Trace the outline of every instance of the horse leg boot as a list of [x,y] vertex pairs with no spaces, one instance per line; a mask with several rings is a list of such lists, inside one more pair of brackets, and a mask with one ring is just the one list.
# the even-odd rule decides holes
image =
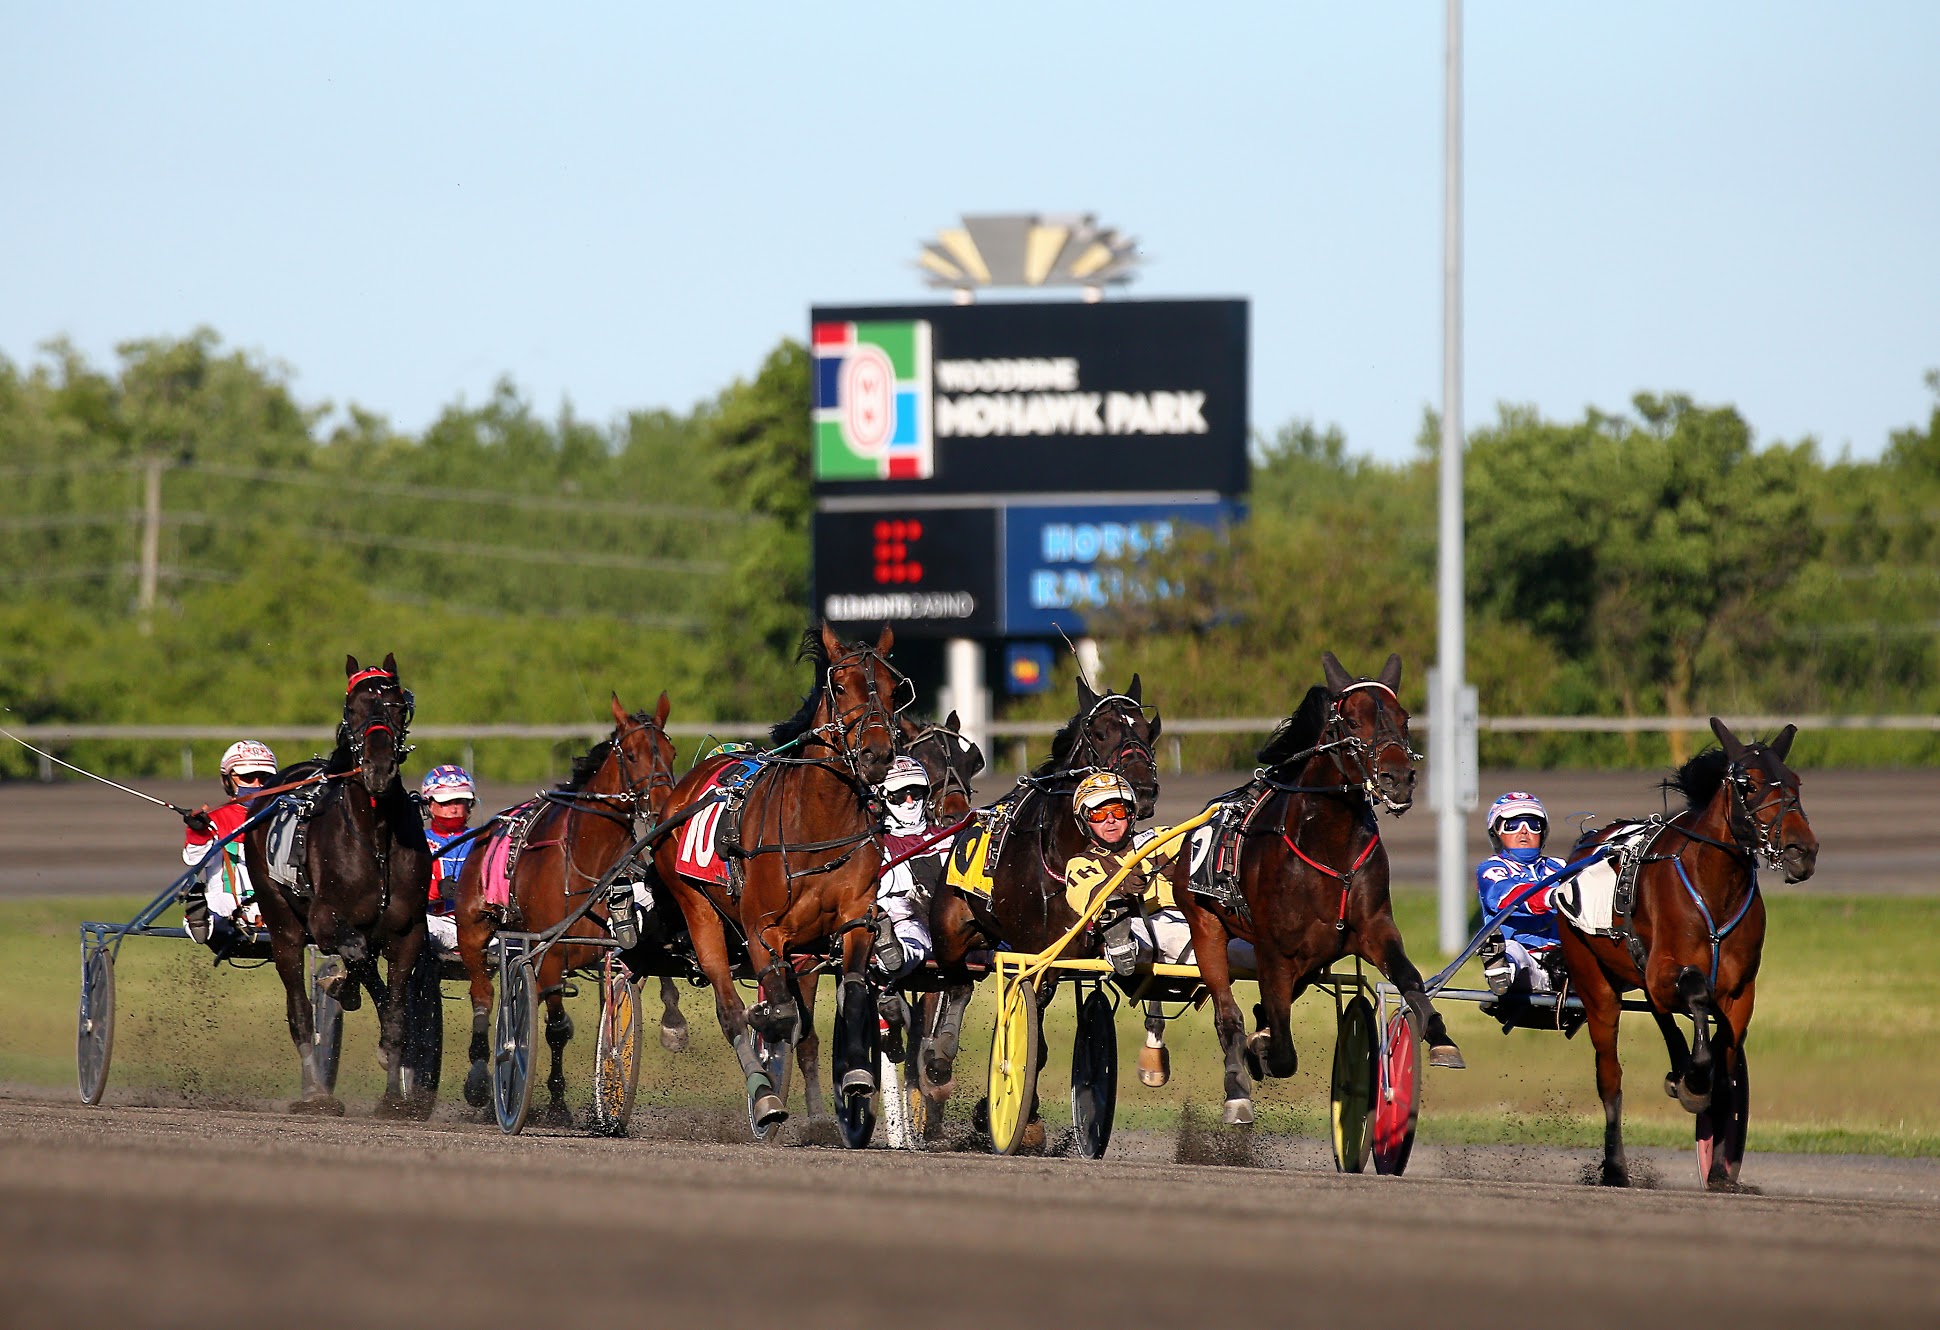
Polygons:
[[1243,1014],[1228,988],[1223,997],[1215,996],[1214,1022],[1216,1033],[1224,1055],[1224,1102],[1222,1121],[1227,1125],[1249,1125],[1254,1120],[1253,1097],[1254,1081],[1248,1070],[1248,1038]]
[[738,1062],[744,1074],[747,1094],[756,1125],[764,1130],[787,1119],[788,1113],[772,1082],[765,1066],[754,1047],[752,1030],[744,1023],[741,1029],[732,1039],[732,1045]]
[[958,1052],[962,1023],[974,990],[968,984],[947,988],[939,997],[933,1028],[923,1041],[923,1066],[927,1092],[941,1098],[947,1097],[953,1087],[954,1061]]
[[686,1020],[679,1007],[679,991],[672,977],[663,975],[660,982],[660,994],[663,1005],[663,1015],[660,1023],[659,1038],[663,1048],[671,1052],[686,1052],[689,1046],[689,1032]]
[[464,1087],[464,1100],[474,1108],[482,1108],[490,1102],[491,1080],[489,1032],[491,1015],[489,1009],[477,1008],[473,1014],[471,1039],[468,1050],[470,1065]]
[[879,1024],[876,1004],[863,976],[851,974],[844,977],[841,987],[837,1034],[846,1067],[839,1090],[848,1099],[871,1095],[876,1089],[875,1070]]
[[1145,1022],[1146,1038],[1138,1059],[1139,1079],[1143,1085],[1153,1088],[1163,1087],[1169,1080],[1170,1063],[1169,1052],[1164,1043],[1165,1023],[1159,1002],[1147,1002]]
[[563,1069],[564,1050],[574,1035],[574,1026],[569,1013],[564,1010],[561,995],[555,993],[547,997],[551,1007],[545,1026],[545,1037],[551,1052],[551,1065],[547,1081],[549,1102],[543,1114],[546,1121],[555,1125],[563,1125],[571,1121],[571,1113],[566,1103],[566,1082]]

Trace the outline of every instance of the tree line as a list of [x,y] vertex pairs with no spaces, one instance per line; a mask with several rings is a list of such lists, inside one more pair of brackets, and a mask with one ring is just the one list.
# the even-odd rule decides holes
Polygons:
[[[124,344],[106,368],[57,342],[29,365],[0,361],[0,704],[16,723],[329,724],[344,653],[397,653],[427,723],[596,721],[610,689],[636,707],[666,687],[681,719],[768,720],[787,713],[805,683],[792,655],[805,618],[809,553],[809,356],[785,340],[751,374],[688,410],[640,410],[606,423],[540,413],[506,381],[483,404],[455,403],[418,436],[354,406],[341,411],[296,399],[286,369],[201,332]],[[1877,459],[1826,458],[1811,441],[1760,444],[1734,408],[1641,393],[1625,412],[1560,423],[1514,408],[1471,436],[1466,463],[1470,663],[1485,713],[1610,715],[1931,711],[1940,681],[1940,397],[1927,423],[1897,432]],[[1404,698],[1420,709],[1434,644],[1435,427],[1427,420],[1414,457],[1390,463],[1352,454],[1339,431],[1297,422],[1256,443],[1248,520],[1225,534],[1195,534],[1125,573],[1132,585],[1184,592],[1129,597],[1099,617],[1111,678],[1140,669],[1170,715],[1283,714],[1317,676],[1323,648],[1370,673],[1394,649],[1407,661]],[[1484,760],[1536,764],[1660,760],[1661,739],[1570,735],[1488,738]],[[1924,735],[1811,735],[1818,761],[1927,761],[1940,755]],[[173,771],[173,752],[94,743],[86,755],[124,772]],[[492,750],[493,775],[531,777],[559,755],[508,743]],[[1244,762],[1246,741],[1195,740],[1197,761]],[[1069,704],[1063,690],[1011,710],[1049,716]],[[32,759],[0,754],[0,774],[25,775]]]

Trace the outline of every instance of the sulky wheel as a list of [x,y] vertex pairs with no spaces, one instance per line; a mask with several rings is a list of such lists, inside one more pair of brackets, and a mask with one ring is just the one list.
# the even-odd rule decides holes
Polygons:
[[1748,1129],[1749,1097],[1748,1069],[1744,1049],[1736,1049],[1735,1070],[1727,1085],[1721,1076],[1715,1080],[1711,1105],[1695,1117],[1695,1150],[1700,1185],[1728,1190],[1737,1183],[1743,1160]]
[[406,981],[405,1034],[400,1072],[405,1098],[412,1117],[428,1118],[435,1107],[442,1068],[444,1030],[441,981],[441,961],[427,941]]
[[635,1099],[642,1050],[643,1034],[637,988],[625,965],[609,952],[602,974],[602,1000],[596,1047],[593,1107],[594,1124],[604,1135],[625,1136]]
[[1000,992],[997,1019],[991,1047],[988,1084],[987,1115],[994,1151],[1001,1155],[1014,1155],[1021,1147],[1036,1099],[1039,1016],[1036,988],[1033,981],[1023,978]]
[[538,1001],[532,968],[517,957],[502,963],[494,1021],[494,1042],[490,1053],[494,1112],[502,1132],[511,1136],[521,1132],[530,1109],[534,1085],[534,1068]]
[[1379,1056],[1377,1048],[1377,1020],[1373,1009],[1365,997],[1358,994],[1346,1003],[1339,1017],[1331,1085],[1331,1119],[1333,1154],[1338,1172],[1360,1173],[1365,1169],[1373,1146],[1373,1128],[1379,1084]]
[[1404,1007],[1389,1020],[1380,1054],[1380,1075],[1374,1115],[1372,1157],[1378,1174],[1401,1175],[1407,1164],[1415,1137],[1422,1072],[1422,1035],[1412,1010]]
[[[749,1029],[753,1048],[765,1071],[776,1095],[785,1106],[787,1102],[794,1046],[792,1042],[779,1040],[772,1041],[763,1036],[751,1023]],[[754,1104],[752,1098],[748,1105],[750,1127],[756,1141],[767,1141],[775,1137],[785,1119],[774,1121],[764,1127],[755,1119]]]
[[325,1094],[334,1094],[341,1054],[343,1009],[336,999],[323,991],[317,979],[322,957],[313,946],[306,949],[306,964],[310,972],[310,991],[313,1019],[313,1042],[316,1070]]
[[1071,1083],[1071,1105],[1075,1140],[1082,1156],[1091,1159],[1103,1158],[1109,1143],[1114,1119],[1117,1078],[1117,1036],[1112,1003],[1102,988],[1096,988],[1078,1004],[1077,1024],[1074,1038]]
[[[872,1138],[876,1122],[876,1099],[883,1086],[875,1071],[881,1061],[880,1044],[881,1019],[875,997],[865,985],[845,982],[841,988],[835,1019],[834,1051],[831,1061],[834,1116],[844,1145],[850,1149],[865,1149]],[[845,1092],[844,1085],[856,1065],[869,1069],[874,1085],[869,1093]]]
[[113,954],[104,947],[96,946],[86,952],[83,958],[77,1036],[77,1063],[80,1095],[83,1103],[94,1106],[100,1102],[107,1082],[113,1046],[115,985]]

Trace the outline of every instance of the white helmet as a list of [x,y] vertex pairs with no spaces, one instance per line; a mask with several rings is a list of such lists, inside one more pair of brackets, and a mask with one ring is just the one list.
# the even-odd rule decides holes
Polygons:
[[1077,785],[1073,795],[1073,816],[1082,826],[1086,824],[1085,814],[1089,809],[1112,802],[1122,802],[1131,809],[1136,810],[1136,796],[1131,786],[1122,776],[1110,771],[1097,771],[1087,776]]
[[913,786],[929,787],[931,783],[928,773],[916,759],[908,756],[895,757],[880,787],[885,794]]
[[1534,817],[1541,825],[1541,841],[1546,841],[1549,820],[1544,806],[1538,798],[1531,793],[1523,791],[1509,791],[1497,798],[1490,806],[1486,824],[1490,839],[1497,852],[1501,853],[1500,828],[1504,822],[1520,817]]
[[266,744],[255,740],[243,740],[232,744],[225,751],[220,762],[219,771],[224,778],[231,778],[242,773],[259,773],[274,775],[278,768],[274,753]]

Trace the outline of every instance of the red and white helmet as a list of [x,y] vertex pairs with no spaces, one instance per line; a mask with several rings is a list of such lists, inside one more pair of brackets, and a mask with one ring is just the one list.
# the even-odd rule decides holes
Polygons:
[[892,761],[889,770],[880,787],[885,794],[892,793],[896,790],[916,786],[927,788],[931,783],[927,772],[917,760],[908,756],[898,756]]
[[261,773],[273,776],[279,767],[273,751],[265,744],[255,740],[243,740],[232,744],[225,751],[221,759],[219,769],[222,777],[231,778],[241,773]]

